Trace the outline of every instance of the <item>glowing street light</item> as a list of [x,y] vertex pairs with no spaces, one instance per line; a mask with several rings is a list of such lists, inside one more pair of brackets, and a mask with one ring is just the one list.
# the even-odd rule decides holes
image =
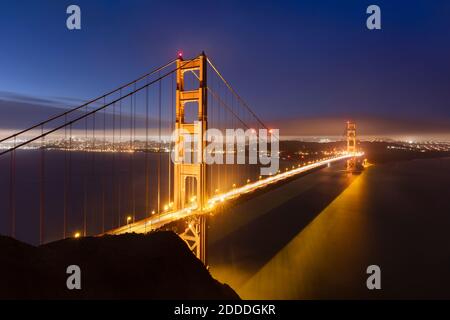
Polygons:
[[128,216],[126,220],[127,224],[127,226],[129,226],[129,231],[131,231],[131,225],[129,225],[129,224],[132,218],[131,216]]
[[74,238],[80,238],[81,235],[80,232],[76,232],[74,235]]

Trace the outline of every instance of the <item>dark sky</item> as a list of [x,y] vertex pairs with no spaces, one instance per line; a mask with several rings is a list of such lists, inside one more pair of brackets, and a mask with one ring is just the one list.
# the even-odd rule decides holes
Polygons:
[[[2,117],[8,117],[7,102],[14,95],[25,95],[30,105],[35,100],[66,100],[74,104],[100,95],[172,59],[180,48],[189,57],[205,50],[226,77],[262,118],[277,122],[326,118],[375,118],[381,120],[414,123],[407,131],[421,125],[432,130],[435,122],[439,121],[441,130],[450,130],[450,71],[450,1],[361,1],[357,0],[337,1],[186,1],[102,1],[96,0],[60,1],[2,1],[0,5],[0,110]],[[71,4],[79,4],[82,12],[82,31],[69,31],[66,27],[66,7]],[[371,4],[380,5],[382,15],[382,30],[370,31],[366,28],[366,7]]]

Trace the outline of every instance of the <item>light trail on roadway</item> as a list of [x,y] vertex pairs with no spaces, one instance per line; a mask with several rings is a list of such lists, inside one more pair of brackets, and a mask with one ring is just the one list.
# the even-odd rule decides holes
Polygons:
[[196,204],[190,206],[180,210],[164,212],[136,222],[125,225],[116,229],[111,230],[106,234],[141,233],[145,233],[162,227],[167,224],[190,216],[202,214],[208,214],[212,212],[217,205],[236,198],[240,196],[254,191],[289,178],[299,174],[304,173],[329,164],[351,158],[363,156],[363,152],[352,154],[346,154],[339,156],[318,161],[283,172],[247,184],[241,187],[237,187],[227,192],[214,196],[207,201],[206,209],[200,210]]

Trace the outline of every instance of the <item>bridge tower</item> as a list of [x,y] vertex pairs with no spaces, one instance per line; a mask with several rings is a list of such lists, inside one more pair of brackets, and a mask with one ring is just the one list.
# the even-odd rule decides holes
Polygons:
[[[357,153],[356,152],[356,124],[353,122],[348,121],[347,124],[346,134],[347,138],[347,152],[353,154]],[[352,159],[347,160],[347,170],[350,171],[354,171],[356,168],[356,157],[350,158]]]
[[[202,211],[207,203],[206,182],[206,165],[203,154],[206,147],[206,142],[203,138],[207,128],[207,80],[206,55],[203,53],[193,60],[185,61],[180,55],[177,60],[176,116],[176,122],[175,124],[176,132],[174,168],[174,204],[175,210],[180,210],[195,205]],[[206,264],[206,217],[203,215],[199,215],[192,218],[188,221],[188,226],[184,232],[180,236],[201,261]],[[198,80],[198,88],[190,89],[185,89],[185,73],[192,72]],[[190,123],[185,120],[185,109],[196,107],[197,123]],[[187,190],[189,184],[194,186],[195,195],[190,197]],[[192,146],[186,151],[186,144]],[[191,161],[185,161],[188,157]]]

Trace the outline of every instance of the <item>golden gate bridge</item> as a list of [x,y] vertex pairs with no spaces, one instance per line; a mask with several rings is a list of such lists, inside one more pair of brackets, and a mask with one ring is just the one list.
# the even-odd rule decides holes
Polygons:
[[[185,163],[179,155],[185,153],[206,152],[205,139],[199,139],[198,150],[177,147],[187,135],[203,137],[208,128],[214,128],[222,132],[229,128],[257,131],[261,129],[271,131],[234,89],[205,54],[201,54],[187,61],[181,56],[144,75],[97,98],[45,120],[0,140],[0,164],[2,195],[0,210],[3,227],[2,232],[16,238],[30,238],[23,233],[35,233],[39,244],[63,238],[133,232],[144,233],[159,229],[175,221],[185,221],[185,226],[179,235],[200,260],[206,263],[206,216],[215,213],[218,207],[229,201],[300,174],[346,159],[349,170],[354,170],[356,158],[363,154],[356,149],[356,126],[352,123],[347,123],[347,148],[339,153],[312,161],[290,164],[267,176],[260,175],[261,164],[207,164],[203,158],[195,163]],[[183,129],[185,133],[172,136],[176,129]],[[199,125],[199,131],[194,131],[194,121]],[[230,154],[236,160],[236,147]],[[21,225],[27,230],[18,235]],[[171,161],[171,152],[176,154],[175,161]]]

